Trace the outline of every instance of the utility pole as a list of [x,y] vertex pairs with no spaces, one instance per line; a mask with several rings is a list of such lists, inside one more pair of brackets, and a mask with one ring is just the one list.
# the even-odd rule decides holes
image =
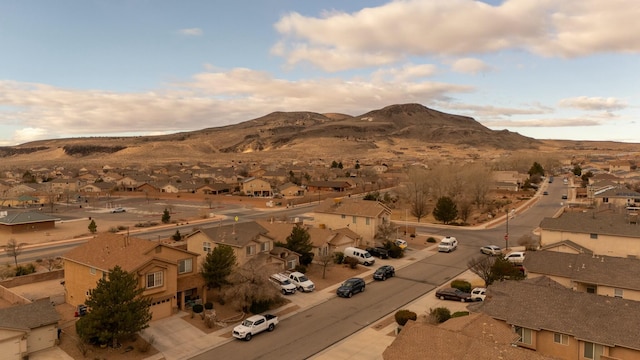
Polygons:
[[505,241],[505,251],[507,251],[509,246],[509,242],[508,244],[509,238],[509,210],[507,207],[506,212],[506,232],[504,237]]

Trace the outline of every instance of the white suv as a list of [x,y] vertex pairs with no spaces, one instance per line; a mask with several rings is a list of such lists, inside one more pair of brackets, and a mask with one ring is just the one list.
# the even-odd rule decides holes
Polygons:
[[525,256],[525,252],[511,252],[504,257],[505,259],[514,264],[522,264],[524,261]]
[[458,242],[456,238],[454,237],[448,236],[443,238],[438,246],[438,251],[441,252],[446,252],[448,253],[457,249]]
[[270,276],[269,280],[280,289],[283,295],[292,294],[296,293],[296,287],[285,275],[279,274],[274,274]]

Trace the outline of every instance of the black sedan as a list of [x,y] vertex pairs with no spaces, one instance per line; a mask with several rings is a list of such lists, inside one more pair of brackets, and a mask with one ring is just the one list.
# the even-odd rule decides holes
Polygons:
[[395,275],[395,270],[393,266],[389,265],[384,265],[380,267],[374,272],[373,277],[376,280],[381,280],[383,281],[390,277],[394,277]]
[[386,259],[389,257],[388,252],[385,248],[381,247],[369,247],[365,249],[373,256],[377,257],[381,259]]
[[360,278],[350,278],[345,281],[337,290],[336,292],[338,296],[351,298],[355,293],[364,292],[366,285],[364,279]]
[[436,291],[436,297],[442,300],[450,300],[459,301],[463,302],[472,301],[470,298],[471,294],[455,288],[443,288]]

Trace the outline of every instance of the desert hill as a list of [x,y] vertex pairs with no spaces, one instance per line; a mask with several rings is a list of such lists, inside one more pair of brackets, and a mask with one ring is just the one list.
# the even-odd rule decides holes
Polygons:
[[42,140],[11,147],[0,148],[0,157],[4,166],[31,164],[46,166],[56,164],[66,166],[81,164],[111,164],[126,165],[190,161],[214,162],[218,160],[243,159],[254,161],[264,158],[287,160],[322,158],[399,159],[406,153],[406,149],[444,146],[485,151],[511,151],[540,149],[544,142],[505,130],[501,131],[490,130],[472,118],[440,112],[418,104],[403,104],[389,106],[357,116],[334,113],[323,114],[311,112],[276,112],[238,124],[159,136],[113,137],[94,137]]

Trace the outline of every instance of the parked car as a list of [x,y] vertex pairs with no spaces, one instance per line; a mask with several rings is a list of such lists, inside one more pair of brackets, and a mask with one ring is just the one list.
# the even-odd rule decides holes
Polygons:
[[446,252],[448,253],[453,251],[457,249],[458,242],[456,238],[454,237],[448,236],[443,238],[438,246],[438,251],[441,252]]
[[353,294],[365,291],[365,287],[366,285],[364,279],[360,278],[350,278],[345,281],[336,291],[337,295],[341,297],[347,297],[349,298],[353,296]]
[[248,341],[251,340],[252,336],[266,330],[269,331],[273,331],[275,327],[278,323],[278,317],[269,313],[264,315],[255,315],[250,317],[246,319],[239,325],[234,328],[232,333],[234,337]]
[[375,264],[375,260],[368,251],[354,247],[347,247],[344,251],[344,257],[351,257],[357,259],[359,263],[368,266]]
[[285,274],[291,282],[297,287],[298,291],[305,292],[312,292],[315,288],[314,283],[306,277],[303,273],[297,272],[292,272]]
[[395,269],[393,266],[389,265],[384,265],[376,269],[376,270],[373,275],[373,279],[377,280],[381,280],[383,281],[390,277],[394,277],[395,275]]
[[480,252],[484,254],[496,256],[494,255],[500,255],[502,254],[502,250],[499,246],[493,245],[488,245],[480,248]]
[[290,281],[288,277],[282,274],[272,274],[268,279],[281,291],[283,295],[291,294],[295,294],[296,290],[296,286]]
[[477,288],[472,289],[470,299],[473,301],[484,301],[486,297],[486,288],[477,287]]
[[564,199],[568,199],[568,196],[565,194],[563,194],[561,198]]
[[470,297],[471,294],[455,288],[442,288],[436,291],[436,297],[442,300],[452,300],[464,302],[471,301]]
[[543,194],[544,195],[548,195],[549,194],[548,191],[544,191]]
[[388,252],[385,248],[381,247],[369,247],[365,249],[373,256],[375,256],[381,259],[385,259],[389,258],[389,256]]
[[397,246],[404,250],[406,247],[407,249],[408,244],[405,240],[401,239],[396,239],[394,242]]
[[522,264],[524,261],[525,256],[525,252],[521,252],[517,251],[519,252],[512,252],[506,255],[505,256],[504,258],[510,262],[516,264]]
[[114,209],[110,212],[113,213],[122,213],[126,212],[126,209],[122,208],[123,207],[119,207]]

